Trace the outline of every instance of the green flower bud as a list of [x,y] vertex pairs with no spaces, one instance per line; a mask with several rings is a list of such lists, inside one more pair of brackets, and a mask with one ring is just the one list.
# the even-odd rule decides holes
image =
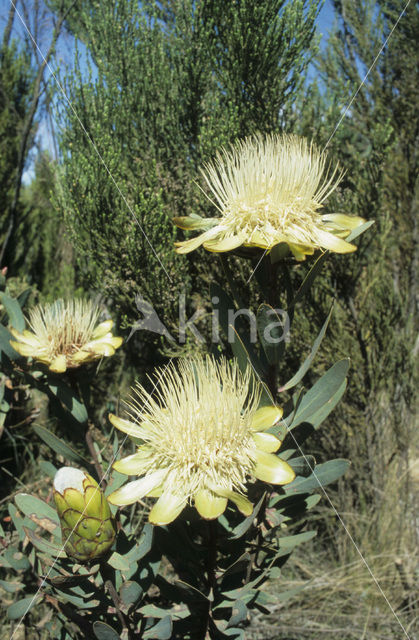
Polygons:
[[79,561],[89,561],[102,555],[112,546],[116,532],[115,523],[108,502],[95,480],[88,474],[81,470],[71,467],[64,467],[59,469],[54,478],[54,498],[61,525],[63,543],[67,554]]

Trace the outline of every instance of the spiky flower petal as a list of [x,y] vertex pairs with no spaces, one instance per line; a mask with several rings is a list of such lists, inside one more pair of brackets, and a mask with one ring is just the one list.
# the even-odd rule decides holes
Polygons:
[[62,529],[62,536],[67,554],[79,561],[86,561],[102,556],[112,545],[116,534],[115,522],[106,499],[95,480],[88,474],[79,469],[71,467],[64,467],[58,470],[54,478],[54,498]]
[[53,303],[44,305],[39,305],[30,311],[28,323],[31,331],[25,330],[21,333],[14,329],[10,330],[16,341],[10,341],[14,349],[23,356],[30,357],[47,365],[51,371],[59,373],[65,372],[69,368],[74,368],[104,356],[111,356],[122,343],[122,338],[113,336],[111,330],[114,322],[110,319],[98,324],[100,310],[90,301],[80,299],[65,301],[59,299]]
[[362,218],[340,214],[323,214],[321,210],[324,202],[341,181],[342,173],[337,166],[330,174],[326,167],[326,155],[313,144],[309,144],[306,139],[293,135],[271,135],[264,138],[259,135],[246,138],[228,149],[221,150],[213,161],[204,166],[202,173],[209,191],[208,197],[218,209],[221,216],[217,218],[203,219],[196,215],[173,219],[176,225],[186,230],[203,230],[199,236],[176,244],[178,253],[187,253],[201,246],[212,252],[227,252],[243,247],[257,247],[268,251],[280,243],[285,243],[297,260],[302,260],[317,249],[327,249],[339,253],[353,252],[357,247],[343,240],[352,230],[365,222]]
[[146,496],[159,497],[148,517],[153,524],[168,524],[176,518],[187,504],[193,504],[203,518],[214,519],[223,513],[230,499],[245,516],[251,515],[253,506],[246,496],[246,483],[251,477],[275,484],[288,484],[296,476],[289,464],[275,455],[281,444],[276,436],[266,431],[282,417],[282,410],[277,407],[258,408],[262,386],[252,379],[249,372],[242,374],[235,363],[200,357],[192,360],[180,359],[178,369],[172,364],[156,374],[157,393],[154,398],[139,384],[129,403],[131,420],[123,419],[111,414],[109,418],[115,427],[142,442],[136,453],[114,463],[114,468],[119,472],[140,477],[110,494],[108,501],[119,506],[132,504]]

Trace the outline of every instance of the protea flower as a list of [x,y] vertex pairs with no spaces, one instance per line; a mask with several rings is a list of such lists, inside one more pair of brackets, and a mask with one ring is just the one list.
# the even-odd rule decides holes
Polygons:
[[108,503],[97,483],[90,475],[77,468],[69,467],[64,467],[58,470],[54,478],[54,498],[61,525],[63,542],[66,553],[79,561],[87,561],[101,556],[112,546],[115,536],[115,523]]
[[168,524],[176,518],[187,504],[193,504],[204,519],[215,519],[223,513],[230,499],[246,517],[252,513],[253,505],[246,496],[246,482],[252,477],[268,483],[283,485],[293,481],[295,474],[289,464],[275,455],[281,444],[280,439],[266,431],[282,417],[282,409],[274,406],[258,408],[262,387],[249,373],[241,374],[236,363],[201,358],[180,360],[178,368],[171,364],[156,374],[157,393],[155,399],[139,384],[129,404],[131,420],[122,419],[112,414],[108,417],[114,426],[141,442],[136,453],[114,463],[115,470],[128,475],[137,475],[141,478],[130,482],[108,496],[109,502],[116,505],[130,505],[146,496],[159,497],[148,516],[151,523],[161,525]]
[[10,341],[13,348],[20,354],[27,357],[31,357],[47,365],[51,371],[62,373],[68,368],[74,368],[103,356],[111,356],[122,343],[122,338],[113,336],[111,330],[114,322],[110,319],[98,324],[100,310],[90,301],[80,299],[65,301],[60,299],[51,304],[39,305],[30,311],[28,323],[31,331],[25,330],[21,333],[14,329],[9,329],[17,341]]
[[338,213],[322,213],[323,203],[338,185],[342,177],[342,173],[337,166],[331,173],[326,169],[326,155],[305,139],[294,135],[271,135],[264,138],[259,135],[246,138],[227,149],[221,150],[213,161],[204,166],[202,173],[209,191],[208,197],[219,210],[220,217],[206,219],[196,216],[174,218],[174,223],[182,229],[204,231],[196,237],[176,244],[178,253],[187,253],[202,245],[206,250],[214,252],[227,252],[243,247],[257,247],[268,251],[280,243],[286,243],[296,260],[302,260],[317,249],[327,249],[339,253],[347,253],[355,250],[356,246],[343,240],[352,230],[365,222],[362,218]]

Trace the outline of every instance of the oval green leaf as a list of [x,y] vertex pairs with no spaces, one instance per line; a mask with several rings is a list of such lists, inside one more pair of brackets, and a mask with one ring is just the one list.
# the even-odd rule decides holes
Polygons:
[[14,603],[8,607],[7,612],[7,617],[11,620],[16,620],[24,617],[29,611],[31,609],[42,599],[42,595],[35,594],[26,597]]
[[101,621],[95,621],[93,624],[93,631],[97,639],[98,640],[120,640],[120,636],[117,631],[116,631],[111,627],[107,624]]
[[22,332],[25,328],[26,323],[20,306],[17,300],[10,297],[3,292],[0,292],[0,301],[4,306],[8,315],[9,319],[9,324],[18,331]]

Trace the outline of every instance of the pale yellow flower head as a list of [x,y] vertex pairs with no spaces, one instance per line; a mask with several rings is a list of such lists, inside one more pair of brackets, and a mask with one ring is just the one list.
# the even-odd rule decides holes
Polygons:
[[80,299],[65,301],[59,299],[53,303],[37,306],[30,311],[28,322],[30,330],[25,330],[21,333],[14,329],[9,329],[16,340],[11,342],[12,347],[20,354],[46,364],[52,371],[61,373],[67,369],[76,367],[104,356],[110,356],[114,354],[116,349],[121,346],[123,339],[112,335],[113,320],[107,320],[98,324],[100,309],[90,301]]
[[116,462],[113,466],[120,473],[141,476],[109,495],[108,501],[119,506],[131,504],[146,496],[159,497],[148,517],[153,524],[165,525],[174,520],[187,504],[193,504],[204,519],[213,519],[223,514],[230,499],[246,517],[252,513],[253,506],[246,496],[246,482],[253,477],[272,484],[288,484],[296,476],[289,464],[275,455],[282,442],[267,430],[282,417],[282,409],[272,406],[258,409],[262,386],[251,378],[251,373],[241,374],[236,363],[230,364],[226,359],[199,358],[179,360],[177,369],[173,363],[156,374],[157,392],[153,397],[139,384],[129,404],[131,421],[110,414],[112,425],[141,442],[136,453]]
[[202,173],[209,192],[208,197],[221,213],[218,218],[203,219],[196,215],[173,219],[176,225],[186,230],[203,230],[199,236],[176,244],[178,253],[187,253],[202,245],[208,250],[214,252],[232,251],[241,247],[258,247],[268,251],[280,243],[286,243],[297,260],[302,260],[317,249],[327,249],[339,253],[353,252],[357,247],[343,240],[351,231],[365,222],[362,218],[338,213],[326,214],[322,212],[324,202],[337,186],[343,175],[338,167],[329,172],[326,165],[326,155],[304,138],[294,135],[271,135],[264,137],[258,135],[247,138],[218,153],[213,161],[204,166]]

